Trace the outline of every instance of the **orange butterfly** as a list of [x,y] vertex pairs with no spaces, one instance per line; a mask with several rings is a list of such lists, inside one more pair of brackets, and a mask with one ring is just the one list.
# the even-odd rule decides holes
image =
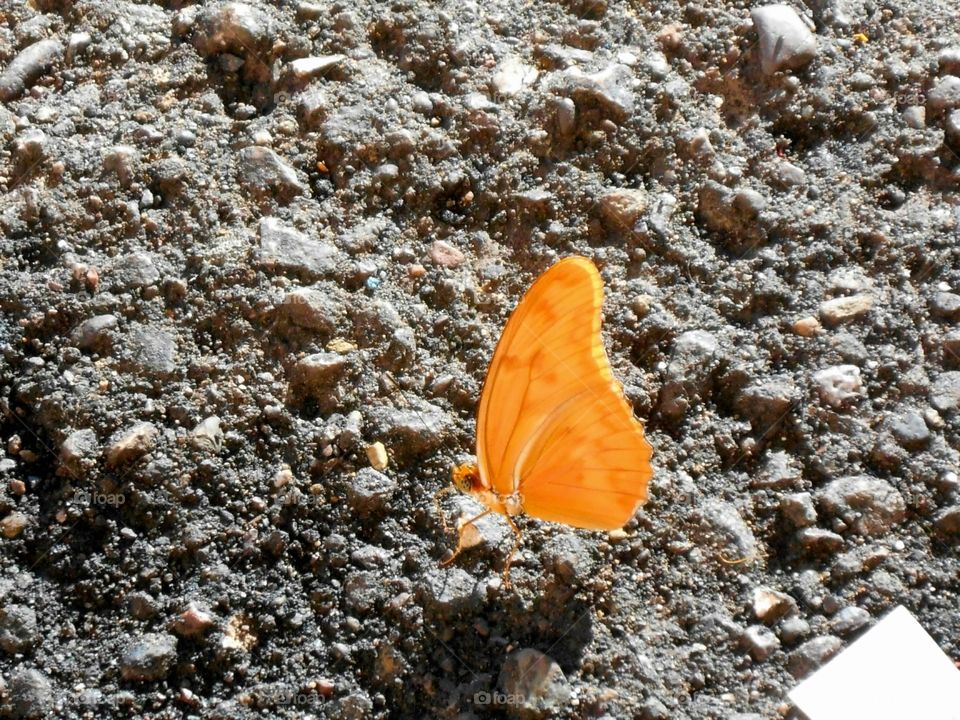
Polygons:
[[645,501],[651,475],[651,447],[611,371],[600,333],[603,290],[601,277],[590,259],[572,256],[556,263],[537,279],[514,310],[497,345],[480,398],[477,425],[477,464],[458,465],[453,472],[454,486],[482,503],[488,509],[461,525],[457,548],[445,564],[451,562],[463,548],[463,530],[492,511],[504,515],[517,537],[504,569],[505,585],[509,585],[509,566],[522,536],[512,518],[520,513],[581,528],[607,530],[622,527]]

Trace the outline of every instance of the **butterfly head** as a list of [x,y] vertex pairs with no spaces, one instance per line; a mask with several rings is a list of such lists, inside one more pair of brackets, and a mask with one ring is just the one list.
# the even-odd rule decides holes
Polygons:
[[455,466],[452,473],[453,484],[460,492],[469,494],[481,488],[482,486],[478,468],[475,464],[469,463],[463,463]]

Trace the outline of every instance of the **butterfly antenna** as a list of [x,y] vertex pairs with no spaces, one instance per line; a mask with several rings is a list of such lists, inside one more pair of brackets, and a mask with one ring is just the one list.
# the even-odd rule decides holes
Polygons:
[[510,577],[510,569],[512,565],[513,559],[520,547],[523,535],[519,527],[509,515],[504,515],[508,522],[514,534],[515,538],[513,545],[507,557],[504,569],[502,575],[503,582],[505,590],[511,588]]
[[445,567],[452,563],[463,550],[463,536],[466,528],[493,511],[489,509],[464,522],[459,525],[458,542],[452,556],[440,562],[441,566]]

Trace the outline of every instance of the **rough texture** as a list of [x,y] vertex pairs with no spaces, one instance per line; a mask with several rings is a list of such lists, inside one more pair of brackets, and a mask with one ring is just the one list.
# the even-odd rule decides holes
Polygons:
[[[534,2],[126,2],[4,2],[0,33],[0,717],[409,718],[503,717],[697,719],[791,717],[786,692],[896,604],[906,605],[950,657],[960,658],[960,329],[960,43],[954,2],[745,3],[618,0]],[[621,531],[593,533],[519,517],[523,538],[506,589],[500,576],[515,536],[501,516],[486,516],[450,565],[457,524],[481,511],[473,502],[435,496],[475,447],[475,414],[488,363],[507,316],[538,272],[571,253],[590,256],[604,276],[604,340],[613,371],[655,448],[650,500]]]

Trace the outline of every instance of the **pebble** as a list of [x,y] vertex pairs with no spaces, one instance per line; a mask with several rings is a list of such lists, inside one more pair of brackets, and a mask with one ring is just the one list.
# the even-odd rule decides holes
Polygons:
[[797,539],[800,545],[808,552],[814,554],[832,554],[843,548],[844,542],[843,537],[836,533],[822,528],[814,527],[808,527],[802,529],[797,532]]
[[960,76],[960,46],[946,47],[938,53],[938,65],[940,74]]
[[368,460],[372,468],[378,471],[382,471],[387,468],[389,461],[387,451],[383,443],[378,441],[367,446],[366,453]]
[[127,331],[124,338],[124,349],[133,366],[139,370],[143,375],[164,377],[170,375],[176,370],[177,342],[176,336],[169,332],[150,325],[133,325]]
[[780,591],[766,587],[758,587],[753,590],[752,601],[752,608],[754,616],[764,623],[769,624],[785,616],[795,613],[797,609],[796,601],[790,596]]
[[780,505],[781,511],[786,519],[798,528],[808,527],[814,525],[817,520],[817,515],[812,496],[809,492],[802,492],[787,495],[782,498]]
[[755,381],[741,391],[736,401],[737,410],[743,415],[749,418],[757,430],[763,433],[768,432],[774,425],[782,420],[790,410],[796,393],[794,380],[789,375],[775,375]]
[[709,390],[709,381],[719,364],[718,349],[718,342],[715,336],[705,330],[690,330],[679,335],[673,344],[670,360],[666,368],[665,379],[660,394],[660,411],[670,419],[677,420],[683,415],[691,404],[702,400]]
[[931,435],[923,416],[916,412],[911,411],[891,417],[888,423],[888,427],[893,436],[900,445],[906,449],[915,451],[923,448],[929,443]]
[[148,633],[128,644],[121,654],[120,663],[121,676],[124,680],[150,682],[162,680],[166,678],[177,656],[177,638],[173,635],[166,633]]
[[305,393],[312,396],[318,396],[331,391],[340,379],[349,364],[345,356],[330,352],[321,352],[302,357],[292,368],[290,378],[291,389],[298,393]]
[[255,145],[244,147],[240,152],[240,181],[250,190],[274,193],[279,201],[286,203],[307,190],[306,186],[299,180],[295,171],[270,148]]
[[140,157],[137,149],[131,145],[119,144],[110,147],[104,154],[101,165],[104,171],[116,174],[121,186],[125,188],[129,186],[134,176],[135,169]]
[[647,191],[639,188],[620,188],[603,194],[599,201],[600,212],[609,227],[616,232],[632,233],[636,224],[641,218],[648,205]]
[[465,258],[464,253],[454,246],[443,240],[437,240],[432,243],[428,252],[431,261],[436,265],[447,268],[455,268],[462,264]]
[[945,292],[941,291],[934,294],[930,302],[931,313],[936,317],[951,321],[960,318],[960,295],[950,292]]
[[396,481],[388,476],[372,468],[361,468],[350,482],[347,492],[347,501],[350,507],[359,514],[365,515],[382,511],[392,497],[398,487]]
[[96,434],[93,429],[85,428],[71,432],[62,443],[59,449],[59,459],[63,466],[65,473],[79,475],[93,466],[100,451],[99,443]]
[[798,615],[787,617],[780,623],[778,630],[781,641],[791,645],[810,633],[810,626],[808,622]]
[[960,371],[949,371],[940,374],[932,383],[929,394],[929,401],[935,410],[942,413],[948,412],[960,408]]
[[191,441],[196,448],[210,453],[219,453],[221,449],[224,437],[223,431],[221,428],[221,419],[217,416],[213,415],[206,418],[196,425],[191,433]]
[[934,86],[927,92],[927,108],[933,116],[960,107],[960,77],[953,75],[947,75],[940,78]]
[[88,32],[79,32],[71,33],[68,39],[65,55],[65,59],[68,64],[72,64],[76,58],[88,48],[92,41],[92,35]]
[[314,330],[326,335],[332,335],[346,318],[346,309],[342,300],[334,287],[321,286],[296,289],[286,294],[278,309],[278,313],[297,326],[310,330]]
[[938,514],[935,519],[934,524],[937,531],[945,535],[956,536],[960,536],[960,505],[955,505],[945,509]]
[[310,237],[299,231],[283,224],[276,217],[264,217],[259,223],[260,244],[257,260],[260,266],[273,272],[288,273],[308,279],[314,279],[332,275],[336,269],[339,254],[335,246],[331,243]]
[[23,531],[28,523],[28,519],[27,515],[19,511],[13,511],[0,521],[0,532],[6,539],[13,539],[19,536]]
[[[229,52],[245,57],[249,54],[256,56],[269,49],[272,42],[272,29],[269,17],[260,10],[250,5],[238,2],[228,2],[204,7],[197,19],[197,29],[193,36],[193,45],[203,57]],[[183,16],[178,21],[183,24],[188,18]]]
[[795,678],[799,679],[809,674],[821,666],[842,649],[843,643],[841,639],[832,635],[825,635],[809,640],[788,655],[787,663],[788,669]]
[[445,436],[451,427],[451,419],[442,409],[424,402],[418,410],[387,407],[373,408],[370,413],[372,424],[380,429],[383,434],[397,440],[391,445],[395,452],[399,453],[401,448],[406,452],[416,455],[434,450],[442,445]]
[[92,317],[79,324],[71,333],[71,342],[81,350],[96,352],[100,354],[108,354],[112,341],[112,336],[110,332],[118,327],[118,318],[112,314],[105,314]]
[[902,521],[906,514],[906,505],[902,496],[887,480],[862,475],[840,478],[832,481],[818,494],[821,506],[827,511],[839,517],[858,534],[870,536],[882,535],[890,531],[894,525]]
[[497,95],[505,97],[512,97],[518,94],[521,90],[534,84],[539,76],[539,72],[536,68],[525,63],[513,56],[506,58],[499,64],[492,77],[493,89]]
[[9,706],[14,718],[44,718],[53,716],[55,704],[54,688],[50,679],[43,673],[31,668],[16,668],[9,677],[7,690]]
[[770,75],[782,70],[794,69],[804,66],[816,57],[818,48],[816,38],[807,25],[789,5],[775,4],[752,9],[751,16],[759,38],[761,68],[765,74]]
[[329,70],[342,64],[347,59],[345,55],[339,54],[314,56],[297,59],[287,64],[284,71],[289,79],[295,82],[304,82],[316,77],[325,75]]
[[192,604],[171,623],[171,630],[178,635],[182,637],[199,637],[216,624],[216,618],[207,610],[196,605]]
[[11,655],[24,652],[36,644],[38,638],[37,619],[36,612],[28,606],[9,603],[0,608],[0,649]]
[[6,67],[0,76],[0,102],[7,102],[17,99],[29,87],[63,57],[64,47],[60,40],[51,38],[38,41],[23,49]]
[[871,617],[868,611],[862,608],[855,606],[848,606],[838,611],[830,620],[830,630],[837,635],[842,636],[846,636],[856,632],[871,622]]
[[477,580],[468,572],[457,566],[447,568],[438,568],[428,571],[426,575],[424,589],[426,596],[425,600],[429,607],[441,618],[450,618],[473,610],[478,605],[479,597]]
[[545,567],[551,570],[569,587],[583,584],[595,573],[595,563],[591,549],[578,535],[568,532],[563,532],[552,537],[547,541],[542,555]]
[[[956,150],[960,150],[960,109],[955,109],[949,113],[944,123],[945,143],[947,146]],[[951,314],[952,319],[957,319],[958,313],[955,309]]]
[[869,312],[873,308],[874,298],[869,294],[863,293],[855,295],[835,298],[822,302],[819,308],[819,313],[822,320],[829,325],[838,325],[861,317]]
[[780,640],[770,629],[763,625],[750,625],[740,637],[740,646],[747,651],[756,662],[765,662],[780,646]]
[[568,704],[571,696],[571,688],[561,668],[552,658],[538,650],[531,648],[525,648],[511,653],[504,662],[498,680],[498,684],[506,695],[512,698],[511,713],[527,718],[539,718],[553,716]]
[[141,422],[117,432],[110,439],[105,454],[107,465],[113,467],[133,461],[148,453],[154,448],[159,431],[156,426],[149,422]]
[[813,376],[813,380],[817,388],[820,398],[829,405],[838,409],[850,401],[863,395],[860,369],[854,365],[844,364],[825,368],[816,372]]
[[907,126],[913,129],[920,130],[926,128],[926,112],[924,106],[913,105],[904,109],[902,115],[903,119]]
[[135,252],[120,257],[111,263],[108,268],[110,276],[110,287],[116,290],[130,290],[144,288],[155,284],[160,280],[161,274],[157,268],[152,256],[148,253],[142,252]]
[[766,460],[760,470],[751,481],[751,488],[760,489],[786,489],[795,487],[802,477],[802,473],[792,455],[782,451],[772,451],[767,454]]
[[578,108],[592,106],[596,107],[608,117],[616,122],[624,122],[633,111],[635,102],[633,90],[633,72],[628,66],[618,63],[613,63],[602,70],[592,74],[585,74],[577,65],[554,75],[547,85],[557,93],[571,98]]
[[725,502],[711,499],[703,502],[694,512],[694,521],[699,523],[690,536],[700,546],[713,546],[726,556],[732,558],[750,558],[756,555],[756,540],[753,533],[734,505]]

